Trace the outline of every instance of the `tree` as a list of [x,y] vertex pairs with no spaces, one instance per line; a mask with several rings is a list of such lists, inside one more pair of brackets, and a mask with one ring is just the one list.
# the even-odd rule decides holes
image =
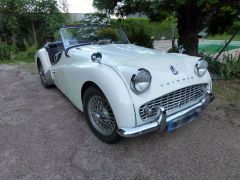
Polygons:
[[114,13],[114,8],[118,5],[116,4],[120,1],[118,0],[102,0],[98,1],[93,1],[93,6],[96,8],[102,13],[109,15]]
[[[118,2],[113,0],[115,5],[111,12],[122,15],[123,16],[128,14],[133,13],[139,12],[147,15],[153,20],[158,21],[164,18],[169,15],[173,15],[177,17],[178,31],[178,36],[179,34],[178,43],[179,45],[183,45],[187,51],[188,54],[193,55],[198,55],[198,33],[207,27],[207,32],[214,34],[219,33],[223,33],[227,28],[233,24],[234,20],[238,18],[240,13],[239,14],[240,5],[239,0],[153,0],[149,1],[143,0],[118,0]],[[101,10],[111,8],[110,3],[105,4],[105,7],[103,6],[106,1],[102,0],[94,0],[95,7]]]
[[67,0],[59,0],[59,9],[63,11],[64,13],[68,13],[69,12],[69,8],[68,5]]
[[[64,22],[64,18],[62,14],[58,9],[58,5],[56,0],[0,0],[0,11],[2,19],[1,24],[3,30],[7,36],[7,39],[11,39],[13,37],[17,37],[19,41],[18,42],[23,42],[22,39],[28,39],[32,43],[40,45],[44,42],[44,36],[53,36],[55,32]],[[20,43],[21,47],[24,43]]]
[[1,22],[1,24],[2,28],[5,33],[4,34],[6,38],[6,41],[8,41],[8,35],[9,35],[14,39],[19,30],[19,24],[17,15],[20,10],[21,12],[22,4],[17,0],[2,0],[0,3]]

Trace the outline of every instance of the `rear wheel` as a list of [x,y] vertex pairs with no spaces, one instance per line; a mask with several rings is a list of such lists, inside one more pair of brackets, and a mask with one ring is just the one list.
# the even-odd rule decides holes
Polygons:
[[48,85],[45,73],[44,74],[44,70],[40,61],[38,61],[37,65],[38,63],[38,69],[40,78],[42,83],[44,87],[48,89],[52,87],[52,85]]
[[86,90],[86,91],[83,97],[84,111],[85,112],[88,124],[95,135],[101,140],[107,143],[115,143],[120,140],[120,137],[117,132],[118,127],[117,126],[116,120],[110,105],[104,94],[101,91],[101,90],[95,87],[91,87]]

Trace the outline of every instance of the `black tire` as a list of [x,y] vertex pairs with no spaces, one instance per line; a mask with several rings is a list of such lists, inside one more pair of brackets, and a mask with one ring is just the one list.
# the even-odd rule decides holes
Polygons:
[[[87,122],[91,130],[95,135],[97,137],[101,140],[109,144],[113,144],[119,141],[122,138],[118,135],[117,131],[118,129],[116,121],[110,105],[107,100],[107,99],[103,93],[100,89],[94,86],[90,86],[85,92],[83,96],[83,106]],[[107,106],[108,105],[109,109],[107,110],[111,111],[112,120],[111,121],[111,126],[115,126],[109,129],[113,129],[110,131],[111,133],[106,135],[102,133],[95,127],[97,123],[96,122],[94,127],[94,121],[93,123],[91,119],[94,116],[89,113],[90,110],[89,107],[91,107],[91,106],[90,102],[94,102],[90,100],[93,98],[97,98],[95,97],[103,98],[104,102],[108,104],[105,104],[103,104]],[[98,117],[100,122],[101,123],[97,122],[102,125],[107,122],[106,121],[103,120],[102,115]],[[101,108],[101,110],[102,112],[104,108]],[[103,121],[105,122],[103,123],[102,123]],[[90,117],[91,115],[92,117]],[[112,125],[113,124],[115,125]]]
[[37,65],[38,63],[38,70],[41,81],[43,85],[46,89],[52,88],[53,86],[54,85],[49,85],[47,82],[46,78],[42,65],[40,61],[38,61]]

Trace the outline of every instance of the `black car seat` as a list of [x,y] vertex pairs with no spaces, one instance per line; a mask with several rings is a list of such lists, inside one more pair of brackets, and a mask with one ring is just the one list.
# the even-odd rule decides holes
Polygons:
[[50,60],[51,64],[56,64],[60,58],[55,58],[55,55],[60,52],[63,52],[64,49],[62,41],[58,41],[54,42],[50,42],[44,45],[44,46],[46,49],[48,53]]

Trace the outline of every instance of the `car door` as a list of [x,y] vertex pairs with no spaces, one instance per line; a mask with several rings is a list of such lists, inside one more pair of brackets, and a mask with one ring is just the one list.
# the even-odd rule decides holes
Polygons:
[[56,86],[66,95],[68,94],[68,89],[66,76],[67,70],[67,68],[70,64],[67,57],[66,57],[65,53],[62,53],[60,60],[54,65],[52,67],[52,72],[54,81]]
[[80,54],[78,54],[76,59],[73,54],[66,58],[67,65],[65,65],[65,80],[66,82],[67,83],[63,84],[67,86],[67,96],[71,101],[74,104],[78,107],[82,106],[81,105],[81,88],[84,82],[85,82],[86,74],[82,73],[86,71],[81,71],[85,68],[84,67],[88,61],[83,58],[82,58]]

